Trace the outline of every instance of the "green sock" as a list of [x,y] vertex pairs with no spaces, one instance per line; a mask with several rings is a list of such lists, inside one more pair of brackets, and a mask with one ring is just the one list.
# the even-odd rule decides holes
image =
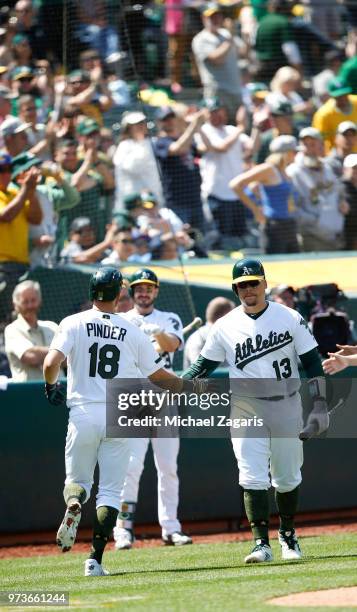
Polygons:
[[82,486],[75,483],[70,483],[65,485],[63,493],[65,502],[67,506],[76,501],[82,504],[85,501],[86,495],[85,489]]
[[253,536],[256,539],[264,540],[265,543],[269,543],[269,536],[268,532],[269,522],[269,504],[268,491],[264,490],[244,490],[244,500],[245,510],[252,530]]
[[115,525],[118,513],[118,510],[112,507],[106,506],[101,506],[96,509],[96,516],[94,520],[93,534],[92,545],[89,558],[94,559],[101,565],[104,550],[113,529]]
[[280,520],[280,531],[290,531],[294,529],[294,520],[298,505],[299,491],[299,487],[297,487],[290,492],[282,493],[275,491],[275,499],[277,507],[279,512]]

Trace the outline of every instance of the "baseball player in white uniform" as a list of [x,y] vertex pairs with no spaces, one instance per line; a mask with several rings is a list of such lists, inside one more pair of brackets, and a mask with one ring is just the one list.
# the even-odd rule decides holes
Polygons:
[[102,555],[117,518],[120,496],[129,460],[129,441],[125,439],[106,438],[106,384],[109,378],[138,378],[138,368],[143,376],[158,384],[168,380],[180,390],[184,382],[162,368],[163,362],[146,335],[135,325],[115,312],[123,280],[121,273],[114,268],[100,268],[92,277],[90,283],[90,298],[93,302],[93,309],[64,318],[44,360],[44,375],[46,382],[46,395],[50,403],[57,405],[65,401],[61,386],[57,381],[61,364],[67,357],[68,369],[67,392],[67,404],[70,410],[65,452],[66,476],[64,494],[67,509],[57,534],[57,543],[64,552],[70,550],[74,543],[81,514],[81,505],[89,498],[96,464],[99,463],[99,479],[92,545],[89,557],[85,563],[85,576],[102,576],[108,573],[102,566]]
[[[246,415],[262,414],[268,417],[261,430],[248,428],[238,437],[232,437],[232,443],[239,470],[239,482],[244,490],[244,503],[255,541],[254,549],[245,559],[246,564],[271,561],[273,557],[268,534],[269,515],[268,490],[272,484],[275,489],[275,498],[280,518],[279,541],[282,551],[282,558],[286,560],[300,559],[302,555],[294,528],[294,518],[297,508],[303,458],[302,440],[307,438],[312,427],[315,434],[320,434],[328,428],[328,414],[325,396],[325,382],[316,343],[305,321],[298,312],[280,304],[265,301],[265,290],[267,286],[264,270],[260,261],[247,258],[238,261],[233,268],[232,288],[242,304],[214,323],[199,357],[183,375],[184,378],[207,377],[224,360],[228,362],[229,373],[234,390],[232,398],[232,414]],[[309,390],[313,400],[313,408],[309,416],[306,428],[301,433],[302,417],[298,364],[299,356],[309,380]],[[278,422],[280,434],[276,438],[269,428]]]
[[[145,457],[150,440],[151,441],[158,478],[158,516],[164,543],[168,545],[184,545],[193,543],[191,538],[182,532],[181,525],[177,517],[177,511],[179,499],[179,482],[177,472],[177,458],[179,450],[179,436],[167,437],[155,437],[155,431],[152,438],[134,438],[130,440],[131,448],[130,460],[123,488],[121,492],[121,503],[116,526],[114,530],[115,548],[119,550],[132,548],[134,540],[134,522],[140,479],[143,470]],[[159,290],[159,281],[155,273],[149,269],[143,268],[135,272],[130,280],[130,292],[134,302],[134,308],[123,315],[126,319],[139,326],[142,331],[149,336],[156,350],[162,358],[164,370],[172,371],[174,351],[182,349],[183,343],[182,322],[177,314],[158,310],[154,306]]]

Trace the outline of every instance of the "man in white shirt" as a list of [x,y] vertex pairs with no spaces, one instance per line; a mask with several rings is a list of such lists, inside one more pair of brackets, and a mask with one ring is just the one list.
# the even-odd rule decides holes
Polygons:
[[13,304],[18,318],[5,328],[5,349],[10,365],[13,380],[17,382],[23,382],[42,379],[42,364],[48,352],[49,347],[58,327],[56,323],[49,321],[42,321],[38,319],[38,314],[41,307],[41,291],[39,283],[29,280],[18,283],[13,293]]

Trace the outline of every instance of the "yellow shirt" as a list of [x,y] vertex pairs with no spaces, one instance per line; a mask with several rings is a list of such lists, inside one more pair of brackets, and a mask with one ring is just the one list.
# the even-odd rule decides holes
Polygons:
[[[338,109],[334,98],[328,99],[316,112],[313,117],[312,126],[317,129],[322,133],[325,143],[327,152],[333,148],[338,125],[344,121],[351,121],[357,124],[357,95],[350,95],[348,96],[351,106],[351,112],[347,114],[343,113]],[[357,145],[352,152],[357,153]]]
[[[26,217],[26,210],[29,206],[29,202],[26,202],[24,206],[16,217],[11,222],[0,222],[0,262],[6,262],[29,263],[28,235],[29,229],[29,224]],[[10,186],[6,192],[0,190],[0,211],[4,210],[8,204],[12,201],[18,192],[18,189]]]

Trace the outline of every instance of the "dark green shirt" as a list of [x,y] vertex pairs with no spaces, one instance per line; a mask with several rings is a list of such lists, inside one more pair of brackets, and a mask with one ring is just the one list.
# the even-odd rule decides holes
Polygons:
[[338,77],[341,81],[347,85],[352,88],[352,94],[357,94],[357,56],[355,56],[344,62],[341,68]]
[[285,65],[287,60],[281,46],[286,42],[294,40],[290,28],[289,22],[287,16],[269,13],[260,20],[257,32],[255,49],[256,49],[258,59],[261,61],[273,61],[281,65]]

